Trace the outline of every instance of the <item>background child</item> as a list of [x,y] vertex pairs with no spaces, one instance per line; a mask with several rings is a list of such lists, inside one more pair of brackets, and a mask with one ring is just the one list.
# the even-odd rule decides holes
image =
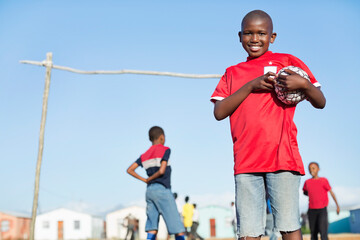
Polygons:
[[232,215],[232,220],[231,222],[233,229],[235,239],[237,239],[237,227],[236,212],[235,203],[232,201],[230,204]]
[[182,214],[183,218],[183,222],[185,229],[185,230],[187,234],[190,233],[191,228],[193,223],[193,220],[192,220],[194,212],[194,208],[193,204],[190,204],[189,201],[189,196],[186,196],[185,199],[185,204],[183,205]]
[[197,233],[197,229],[199,225],[200,215],[198,210],[197,209],[197,204],[193,204],[193,212],[192,223],[190,235],[190,239],[193,240],[199,239],[200,240],[204,240],[204,238],[203,238]]
[[[222,120],[229,116],[233,142],[234,158],[235,164],[234,168],[236,191],[236,205],[238,229],[238,237],[242,239],[259,239],[264,234],[265,228],[264,220],[266,216],[265,191],[265,183],[268,189],[271,206],[273,211],[275,231],[280,231],[284,239],[301,239],[299,207],[299,198],[300,176],[305,174],[296,138],[297,130],[293,120],[296,105],[285,105],[277,99],[274,89],[275,84],[288,90],[302,90],[311,104],[316,108],[324,108],[326,100],[319,88],[319,84],[307,66],[301,60],[291,55],[268,52],[269,45],[274,42],[277,35],[273,31],[272,20],[268,14],[260,10],[256,10],[249,13],[243,18],[239,35],[240,41],[244,49],[248,54],[247,61],[228,68],[218,84],[210,100],[215,103],[214,115],[217,120]],[[276,71],[290,65],[302,68],[310,77],[310,81],[289,70],[285,70],[289,75],[276,76]],[[277,76],[279,82],[274,81]],[[272,72],[266,71],[271,68]]]
[[311,234],[311,240],[317,240],[319,232],[321,236],[321,240],[328,240],[328,217],[327,213],[328,199],[328,191],[334,200],[337,207],[337,214],[339,214],[340,210],[337,200],[334,194],[328,181],[325,177],[319,177],[318,173],[320,169],[319,164],[315,162],[311,162],[309,165],[309,171],[312,176],[312,178],[305,181],[303,188],[303,191],[305,195],[309,196],[309,204],[308,215],[309,223]]
[[[147,240],[155,240],[158,229],[159,218],[160,212],[163,217],[169,234],[175,234],[175,240],[184,240],[184,227],[181,221],[173,195],[171,192],[171,169],[169,161],[170,153],[170,148],[164,146],[165,140],[165,135],[163,129],[157,126],[153,126],[149,131],[149,138],[153,145],[143,154],[127,169],[127,173],[140,180],[147,183],[146,197],[147,209],[146,207],[147,219],[145,230],[148,233]],[[134,171],[140,166],[145,168],[148,176],[148,178],[143,178]]]

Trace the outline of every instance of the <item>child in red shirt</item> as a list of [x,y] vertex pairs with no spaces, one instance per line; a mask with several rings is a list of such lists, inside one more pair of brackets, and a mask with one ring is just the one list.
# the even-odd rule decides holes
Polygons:
[[[231,135],[233,140],[234,162],[234,170],[236,190],[236,206],[238,234],[239,239],[260,239],[265,231],[265,185],[267,187],[274,216],[274,222],[275,230],[281,232],[283,239],[288,240],[302,239],[300,228],[299,197],[300,177],[305,173],[296,138],[297,130],[293,121],[296,105],[286,105],[277,99],[273,86],[277,85],[290,91],[299,89],[303,91],[310,103],[316,108],[324,108],[326,100],[320,89],[320,85],[306,65],[299,59],[289,54],[271,53],[268,46],[274,42],[276,37],[271,18],[268,14],[260,10],[256,10],[249,13],[243,18],[239,35],[240,41],[244,49],[248,54],[247,61],[228,68],[220,81],[211,97],[211,101],[214,102],[214,115],[217,120],[222,120],[230,116]],[[310,81],[289,70],[285,71],[290,75],[276,75],[277,71],[288,66],[295,66],[305,70],[310,77]]]
[[309,171],[312,176],[312,178],[305,181],[303,188],[303,191],[305,195],[309,196],[309,205],[308,214],[309,222],[311,233],[311,240],[317,240],[319,232],[321,236],[321,240],[327,240],[328,238],[327,234],[328,226],[327,210],[328,202],[328,193],[329,191],[336,204],[337,208],[337,213],[339,215],[340,209],[335,196],[328,181],[325,177],[319,177],[318,174],[319,169],[319,164],[315,162],[311,162],[309,165]]

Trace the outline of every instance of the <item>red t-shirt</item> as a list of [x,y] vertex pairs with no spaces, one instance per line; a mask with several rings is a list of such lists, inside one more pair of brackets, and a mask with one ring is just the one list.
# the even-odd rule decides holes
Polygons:
[[[296,171],[303,175],[305,173],[297,142],[297,129],[293,121],[295,106],[286,105],[277,99],[275,91],[270,92],[263,92],[251,93],[239,106],[230,117],[231,132],[233,141],[234,163],[234,174],[257,172],[274,172],[280,170]],[[247,61],[228,68],[222,77],[211,97],[211,101],[221,100],[231,95],[248,82],[262,75],[269,70],[276,73],[281,69],[287,66],[295,66],[299,67],[308,73],[311,82],[316,86],[320,86],[308,67],[299,59],[291,55],[287,54],[273,53],[269,51],[259,57],[254,59],[247,58]]]
[[170,148],[165,146],[161,144],[155,144],[157,145],[153,145],[143,154],[135,161],[137,164],[145,169],[149,177],[156,173],[160,168],[161,164],[162,161],[166,161],[167,163],[166,169],[164,174],[162,176],[155,179],[149,182],[148,185],[154,183],[159,183],[163,185],[167,188],[171,188],[171,172],[170,159],[169,161],[171,150],[170,152]]
[[320,178],[314,179],[312,178],[305,181],[303,188],[303,191],[307,191],[309,199],[309,208],[312,209],[319,209],[327,207],[328,203],[328,193],[331,189],[331,187],[327,179],[323,177],[318,177]]

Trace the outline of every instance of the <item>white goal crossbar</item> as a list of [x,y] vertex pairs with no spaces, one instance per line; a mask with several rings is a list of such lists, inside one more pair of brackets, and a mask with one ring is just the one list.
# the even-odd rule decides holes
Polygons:
[[67,71],[79,74],[133,74],[152,75],[167,76],[185,78],[220,78],[221,76],[222,75],[214,74],[187,74],[183,73],[165,72],[154,71],[134,70],[129,70],[125,69],[121,70],[98,70],[90,71],[80,70],[64,66],[54,65],[52,63],[45,60],[41,62],[35,61],[25,60],[21,60],[20,63],[40,66],[47,67],[52,67],[50,68],[57,69]]

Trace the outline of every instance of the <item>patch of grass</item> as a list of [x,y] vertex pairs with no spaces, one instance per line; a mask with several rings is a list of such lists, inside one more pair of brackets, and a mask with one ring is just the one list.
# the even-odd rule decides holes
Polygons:
[[302,234],[310,234],[310,229],[304,226],[300,228],[302,229],[301,230]]

